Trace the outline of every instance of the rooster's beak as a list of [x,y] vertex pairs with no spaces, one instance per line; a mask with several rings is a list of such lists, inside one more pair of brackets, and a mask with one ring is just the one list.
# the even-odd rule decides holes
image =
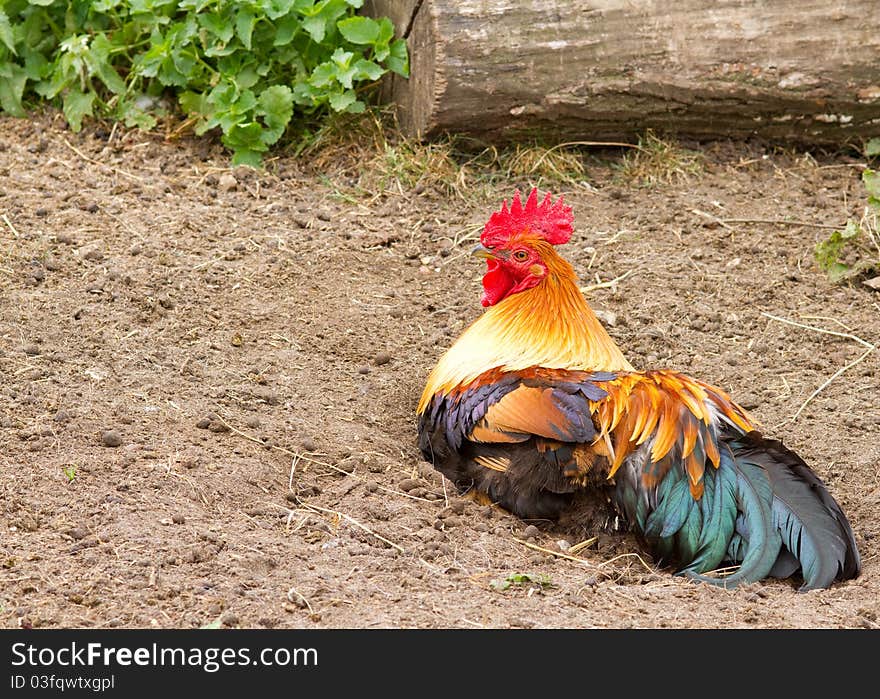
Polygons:
[[494,256],[491,250],[488,249],[479,243],[477,246],[473,248],[471,252],[471,256],[481,258],[493,258]]

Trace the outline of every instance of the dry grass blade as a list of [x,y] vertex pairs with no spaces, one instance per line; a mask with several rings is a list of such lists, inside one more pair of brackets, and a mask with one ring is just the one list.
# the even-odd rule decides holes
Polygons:
[[588,539],[573,545],[569,549],[569,553],[573,555],[578,553],[582,550],[590,546],[597,541],[599,537],[595,536]]
[[361,529],[387,545],[397,550],[401,553],[405,553],[403,547],[378,534],[354,518],[342,512],[328,508],[323,507],[309,503],[301,503],[302,507],[327,514],[331,514],[346,521],[355,526]]
[[629,270],[626,272],[611,280],[603,281],[597,281],[596,283],[589,285],[580,287],[580,291],[583,293],[588,293],[592,291],[604,288],[616,288],[617,285],[632,274],[634,270]]
[[837,378],[847,371],[860,363],[865,359],[875,350],[876,346],[851,333],[843,333],[800,323],[764,312],[760,313],[775,321],[815,332],[852,340],[867,348],[865,352],[856,359],[842,367],[835,372],[815,390],[810,395],[790,418],[775,426],[778,427],[797,420],[803,411],[809,404],[814,399]]
[[702,157],[699,153],[685,149],[673,141],[660,139],[650,129],[640,140],[637,148],[624,156],[619,173],[620,178],[626,181],[650,186],[680,182],[702,171]]
[[656,571],[649,566],[639,554],[635,553],[625,553],[616,556],[608,560],[596,565],[599,567],[603,567],[611,564],[623,558],[634,557],[640,562],[649,573],[654,574]]
[[548,554],[588,566],[595,566],[590,561],[576,556],[570,555],[564,552],[554,550],[539,546],[513,536],[513,540],[533,550]]
[[536,177],[538,181],[545,180],[563,182],[577,186],[586,178],[586,170],[581,155],[573,150],[564,148],[560,145],[549,148],[517,144],[512,151],[505,152],[499,158],[508,178],[527,177]]
[[2,218],[13,234],[16,238],[20,237],[18,232],[5,213],[2,214]]
[[[308,610],[310,615],[315,613],[307,598],[303,595],[294,587],[290,587],[287,593],[287,597],[290,602],[297,604],[298,599]],[[296,599],[292,596],[295,595]]]
[[775,321],[820,333],[850,339],[868,348],[875,349],[874,345],[855,335],[850,333],[843,333],[800,323],[787,319],[762,311],[761,314]]
[[70,143],[67,139],[62,139],[66,146],[69,148],[81,158],[94,165],[111,167],[109,168],[114,172],[136,182],[144,182],[143,178],[132,174],[118,168],[111,166],[107,166],[107,164],[89,157]]

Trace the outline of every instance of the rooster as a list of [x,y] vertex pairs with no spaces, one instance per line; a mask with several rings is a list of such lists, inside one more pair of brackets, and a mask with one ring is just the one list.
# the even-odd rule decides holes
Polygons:
[[[575,491],[609,485],[612,505],[661,564],[675,564],[677,574],[726,588],[771,577],[786,578],[801,574],[803,591],[859,576],[861,564],[852,529],[840,507],[808,465],[780,442],[761,436],[744,410],[719,388],[669,369],[635,371],[581,295],[574,269],[554,248],[571,239],[573,217],[571,208],[547,194],[540,204],[534,188],[524,204],[518,193],[490,217],[472,254],[487,260],[481,303],[487,309],[440,358],[429,376],[417,409],[421,455],[463,492],[470,490],[525,519],[556,519],[571,502]],[[721,566],[736,568],[724,577],[716,572]]]

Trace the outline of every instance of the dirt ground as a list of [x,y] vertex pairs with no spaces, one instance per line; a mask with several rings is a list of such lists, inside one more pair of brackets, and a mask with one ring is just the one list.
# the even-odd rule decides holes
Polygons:
[[[727,388],[761,422],[766,434],[782,438],[812,465],[849,515],[864,560],[861,578],[826,590],[800,594],[792,582],[770,581],[731,591],[686,582],[655,566],[629,534],[597,531],[595,521],[527,522],[459,497],[418,455],[414,409],[426,375],[439,354],[479,312],[481,264],[466,255],[488,214],[528,178],[509,179],[460,197],[426,186],[392,186],[370,197],[285,155],[261,172],[228,169],[225,154],[209,145],[92,128],[74,135],[49,116],[27,120],[0,118],[0,626],[11,627],[471,628],[475,627],[878,628],[880,617],[880,350],[862,359],[804,404],[816,389],[866,350],[856,340],[792,325],[779,318],[880,342],[880,294],[862,285],[832,286],[813,261],[813,245],[865,206],[858,159],[844,155],[805,154],[751,144],[706,144],[702,172],[651,187],[620,179],[620,153],[588,161],[587,184],[553,186],[575,208],[576,236],[564,249],[593,291],[588,296],[636,367],[671,366]],[[572,560],[552,553],[591,539]]]

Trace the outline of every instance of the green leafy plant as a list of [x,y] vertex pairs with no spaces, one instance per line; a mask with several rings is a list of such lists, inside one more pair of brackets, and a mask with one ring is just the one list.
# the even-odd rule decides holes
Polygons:
[[64,474],[67,478],[69,483],[74,481],[76,477],[76,464],[70,464],[72,465],[62,466],[62,470]]
[[512,586],[534,586],[540,589],[544,589],[552,586],[552,582],[549,576],[542,574],[538,575],[525,573],[512,573],[502,580],[494,580],[490,582],[490,586],[496,590],[501,591],[507,590]]
[[[880,173],[867,167],[861,176],[868,195],[868,201],[861,220],[849,219],[843,230],[836,230],[827,238],[816,245],[814,254],[818,264],[827,273],[830,280],[835,283],[849,280],[880,269]],[[880,154],[880,139],[874,139],[877,143],[875,152]],[[871,155],[867,147],[866,154]]]
[[186,114],[197,135],[218,128],[223,143],[233,151],[233,164],[260,165],[263,155],[282,138],[294,117],[306,119],[334,112],[358,113],[365,109],[365,91],[388,71],[408,76],[408,56],[404,40],[396,37],[391,19],[356,15],[364,0],[84,0],[0,0],[0,109],[20,117],[41,98],[60,106],[72,130],[79,131],[86,116],[106,116],[148,130],[176,107]]

